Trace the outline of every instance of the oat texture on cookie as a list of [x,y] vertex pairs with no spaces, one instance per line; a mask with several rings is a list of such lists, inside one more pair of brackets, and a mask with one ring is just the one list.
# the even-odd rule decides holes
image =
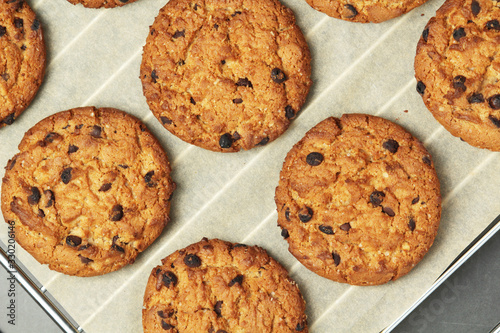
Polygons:
[[380,23],[402,15],[425,3],[428,0],[402,0],[398,1],[378,0],[306,0],[309,5],[315,9],[335,18],[341,19],[346,21],[366,23]]
[[378,285],[398,278],[409,272],[424,256],[432,244],[438,229],[441,210],[441,201],[439,183],[430,155],[419,141],[400,126],[382,118],[360,114],[346,114],[339,119],[331,117],[321,122],[313,128],[291,149],[284,162],[275,196],[281,233],[289,245],[289,250],[301,263],[314,272],[331,280],[356,285]]
[[127,4],[134,2],[138,0],[68,0],[72,5],[80,4],[88,8],[111,8],[123,6]]
[[169,219],[170,199],[175,186],[170,176],[170,168],[167,156],[157,140],[140,121],[122,111],[106,108],[84,107],[57,113],[41,121],[27,132],[19,145],[19,152],[8,162],[2,183],[1,206],[6,223],[15,224],[15,238],[20,245],[42,264],[48,264],[51,269],[70,275],[85,276],[99,275],[111,272],[133,262],[139,253],[143,251],[159,236]]
[[435,17],[431,18],[426,26],[418,43],[414,66],[418,93],[422,95],[424,103],[434,116],[451,134],[460,138],[474,146],[500,152],[500,2],[488,0],[448,0],[438,10]]
[[0,128],[12,124],[17,117],[29,106],[36,94],[42,82],[45,71],[46,53],[41,24],[34,12],[24,0],[5,1],[0,1],[0,85],[1,89],[0,116]]
[[264,145],[274,140],[286,130],[305,102],[311,83],[310,53],[305,39],[295,21],[294,14],[277,0],[234,0],[226,1],[204,0],[195,1],[185,0],[171,0],[158,14],[147,38],[142,60],[140,75],[146,100],[152,112],[165,128],[186,142],[214,151],[232,152]]
[[261,247],[235,244],[220,240],[203,238],[201,241],[173,253],[162,260],[162,265],[155,267],[149,276],[144,297],[143,318],[144,333],[161,332],[203,332],[218,333],[241,332],[308,332],[305,310],[305,302],[296,283],[288,276],[288,272]]

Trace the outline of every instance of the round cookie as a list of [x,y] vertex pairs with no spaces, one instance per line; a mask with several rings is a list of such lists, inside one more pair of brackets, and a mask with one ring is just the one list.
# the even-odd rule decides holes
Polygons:
[[304,103],[311,84],[310,53],[306,42],[292,12],[277,0],[231,0],[227,1],[205,0],[194,2],[186,0],[171,0],[160,11],[152,26],[144,48],[140,74],[146,99],[152,112],[165,128],[186,142],[214,151],[233,152],[267,144],[275,139],[285,131]]
[[129,264],[158,237],[169,220],[170,198],[175,187],[170,177],[171,170],[167,156],[156,139],[139,120],[119,110],[107,108],[82,107],[58,113],[44,119],[27,132],[19,145],[19,152],[8,162],[2,184],[1,207],[6,222],[14,228],[16,241],[37,260],[52,269],[69,275],[90,276],[108,273]]
[[162,265],[154,268],[149,278],[144,296],[143,323],[144,332],[203,332],[218,333],[241,332],[308,332],[305,310],[305,303],[295,282],[288,276],[288,272],[261,247],[230,243],[216,239],[209,240],[205,238],[199,242],[175,252],[162,260]]
[[307,268],[322,276],[335,281],[357,285],[378,285],[398,278],[409,272],[422,258],[433,243],[440,222],[441,204],[439,182],[430,156],[421,143],[400,126],[382,118],[360,114],[346,114],[339,119],[331,117],[321,122],[309,131],[291,150],[286,157],[275,196],[278,213],[278,224],[282,230],[281,234],[288,242],[290,252]]
[[311,7],[332,17],[347,21],[365,23],[379,23],[400,16],[425,3],[428,0],[402,0],[398,1],[376,0],[306,0]]
[[12,124],[17,117],[28,107],[36,94],[43,80],[45,69],[46,55],[44,39],[41,25],[34,12],[24,0],[0,1],[0,86],[2,98],[0,105],[0,128]]
[[107,8],[111,8],[123,6],[130,3],[137,1],[138,0],[67,0],[71,3],[75,5],[77,4],[81,4],[85,7],[90,8],[100,8],[102,7]]
[[424,103],[434,116],[451,134],[460,138],[474,146],[500,152],[500,7],[497,2],[488,0],[450,0],[445,2],[426,26],[418,43],[415,61],[415,75],[418,82],[417,91],[422,95]]

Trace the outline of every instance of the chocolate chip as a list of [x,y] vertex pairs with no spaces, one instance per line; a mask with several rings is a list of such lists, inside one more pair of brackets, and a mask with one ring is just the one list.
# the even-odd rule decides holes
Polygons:
[[194,105],[196,105],[196,102],[192,96],[190,99],[190,103]]
[[332,252],[332,256],[334,261],[335,266],[338,266],[340,263],[341,259],[339,254],[335,252]]
[[243,13],[240,11],[235,11],[231,16],[233,17],[237,15]]
[[78,151],[79,147],[78,147],[74,145],[69,145],[68,150],[68,154],[70,154],[74,153]]
[[488,118],[497,128],[500,128],[500,118],[497,118],[491,115],[489,115]]
[[184,262],[188,267],[195,268],[201,266],[201,260],[197,255],[193,254],[187,254],[184,258]]
[[4,81],[8,81],[10,77],[11,76],[7,73],[3,73],[2,75],[1,73],[1,76]]
[[422,157],[422,161],[428,165],[431,165],[431,160],[429,156],[426,155]]
[[227,331],[220,329],[221,330],[218,330],[214,333],[227,333]]
[[320,231],[324,233],[329,235],[333,235],[334,233],[334,232],[331,226],[321,225],[317,228],[320,230]]
[[417,92],[421,95],[425,95],[424,94],[426,87],[426,86],[422,81],[418,81],[417,84],[416,88]]
[[287,207],[285,211],[285,217],[287,221],[290,221],[290,209]]
[[289,233],[287,229],[283,228],[281,231],[281,236],[285,239],[289,238],[290,234],[289,236]]
[[373,192],[372,192],[369,199],[373,206],[373,207],[377,207],[380,206],[384,199],[385,195],[383,192],[379,191],[375,191]]
[[40,218],[44,218],[45,216],[45,214],[43,210],[42,209],[38,209],[38,214],[37,214]]
[[41,197],[41,194],[38,188],[36,187],[31,187],[31,194],[32,195],[28,196],[28,203],[31,205],[37,205]]
[[33,22],[32,26],[31,24],[31,28],[33,31],[37,31],[40,27],[40,23],[38,19],[35,19]]
[[221,148],[229,148],[231,147],[233,142],[232,137],[230,133],[226,133],[222,135],[221,136],[219,140],[219,144]]
[[128,169],[130,167],[128,165],[120,164],[118,166],[124,169]]
[[125,249],[124,248],[120,246],[116,243],[119,238],[120,237],[116,235],[116,236],[113,237],[112,242],[112,249],[113,249],[120,252],[124,253],[125,251]]
[[473,15],[476,16],[478,15],[481,9],[480,4],[475,0],[473,0],[471,4],[471,10]]
[[76,250],[81,251],[82,251],[90,247],[91,246],[90,244],[86,244],[86,245],[81,246]]
[[491,20],[486,23],[486,28],[490,30],[495,30],[500,31],[500,25],[499,21],[495,19],[496,20]]
[[238,275],[232,279],[229,283],[228,286],[231,287],[237,283],[241,285],[242,282],[244,277],[243,275]]
[[104,184],[100,187],[98,191],[103,192],[105,192],[109,190],[110,188],[111,190],[112,184],[113,183],[106,183]]
[[396,153],[399,147],[399,146],[398,142],[392,139],[389,139],[383,143],[383,148],[394,154]]
[[237,99],[233,99],[233,103],[236,104],[240,104],[244,101],[240,98],[235,98]]
[[301,222],[305,223],[309,222],[312,218],[313,214],[313,212],[312,208],[305,206],[299,211],[298,216]]
[[6,27],[0,25],[0,37],[3,37],[6,33],[7,29],[6,31]]
[[170,286],[174,287],[176,286],[178,282],[178,278],[177,277],[173,272],[169,271],[168,271],[164,273],[163,272],[162,281],[165,286],[165,287],[170,288]]
[[55,199],[54,193],[50,190],[46,190],[43,192],[46,197],[47,197],[47,202],[45,206],[45,208],[48,208],[52,206]]
[[422,37],[425,42],[427,42],[429,33],[429,29],[428,27],[424,29],[422,33]]
[[221,315],[223,301],[217,301],[214,307],[214,311],[217,315],[217,317],[222,317],[222,313]]
[[156,83],[158,78],[156,71],[157,70],[152,70],[151,75],[151,76],[153,83]]
[[13,23],[14,21],[14,26],[19,29],[22,28],[23,28],[24,23],[22,18],[19,18],[15,17]]
[[172,124],[172,120],[171,120],[168,118],[164,116],[161,116],[160,119],[163,125],[164,124]]
[[61,174],[61,179],[64,184],[68,184],[72,178],[72,169],[74,168],[69,167],[65,169],[64,169]]
[[394,210],[393,212],[392,208],[388,207],[383,207],[382,211],[386,214],[391,217],[394,217],[395,215]]
[[174,328],[176,327],[168,323],[163,320],[161,320],[161,325],[164,330],[169,330]]
[[324,158],[322,154],[318,152],[312,152],[307,155],[306,160],[307,164],[311,165],[312,166],[317,166],[321,164]]
[[14,157],[13,159],[8,162],[8,166],[9,170],[12,170],[16,163],[17,159],[17,157]]
[[87,264],[92,262],[95,261],[91,259],[83,256],[79,254],[78,256],[83,264]]
[[306,325],[305,324],[303,321],[302,323],[298,323],[295,328],[296,331],[300,331],[299,332],[304,330]]
[[157,184],[152,180],[155,172],[153,171],[155,170],[150,170],[152,171],[147,172],[144,177],[145,182],[148,187],[153,187]]
[[165,313],[165,311],[161,310],[159,311],[157,311],[158,316],[161,318],[165,319],[171,317],[173,315],[173,311],[168,312],[170,313]]
[[221,60],[221,64],[224,65],[226,64],[226,60]]
[[235,131],[232,136],[233,141],[236,141],[240,139],[241,138],[240,134],[236,131]]
[[350,223],[345,223],[341,225],[340,228],[342,230],[348,232],[351,228],[351,227]]
[[289,105],[288,104],[285,108],[285,117],[288,119],[293,119],[295,117],[296,113],[296,111]]
[[95,138],[101,138],[101,136],[102,128],[100,126],[96,125],[94,125],[91,130],[90,135]]
[[500,109],[500,94],[497,94],[492,96],[488,99],[489,106],[493,109],[496,110]]
[[263,138],[259,143],[256,144],[262,146],[267,144],[269,141],[269,137],[267,137]]
[[253,88],[253,86],[251,82],[246,78],[238,78],[240,79],[236,82],[236,86],[242,86],[246,87]]
[[271,72],[271,79],[275,82],[280,84],[287,80],[287,78],[285,74],[282,70],[278,68],[274,68]]
[[178,30],[174,33],[173,38],[176,39],[181,37],[185,37],[185,30],[181,30],[181,31]]
[[111,211],[110,218],[111,221],[120,221],[123,217],[124,213],[123,212],[123,207],[120,205],[118,204],[113,206]]
[[358,12],[355,7],[349,4],[346,4],[345,3],[344,8],[347,12],[348,13],[344,16],[347,18],[353,18],[358,15]]
[[75,247],[80,245],[82,241],[82,239],[78,236],[74,235],[70,235],[66,237],[66,244],[72,247]]
[[182,60],[180,60],[177,62],[178,66],[182,66],[185,65],[185,61],[181,59]]
[[408,224],[408,226],[410,230],[410,231],[414,231],[416,226],[416,223],[414,219],[410,217]]
[[27,46],[26,48],[26,45],[23,44],[21,47],[21,50],[24,50],[22,51],[26,50]]
[[214,26],[213,26],[215,30],[218,30],[219,26],[218,24],[214,24]]
[[418,203],[420,199],[418,195],[417,197],[412,200],[411,204],[414,205]]
[[474,93],[468,98],[468,102],[471,104],[482,103],[485,101],[484,96],[480,93]]
[[49,143],[51,143],[57,138],[61,136],[59,134],[54,132],[49,132],[51,133],[48,133],[44,139],[44,142]]
[[459,41],[461,38],[466,36],[466,33],[464,28],[462,27],[455,29],[453,33],[453,38],[457,41]]
[[459,75],[453,78],[453,87],[458,90],[465,91],[466,91],[466,85],[465,87],[466,77],[462,76],[463,75]]

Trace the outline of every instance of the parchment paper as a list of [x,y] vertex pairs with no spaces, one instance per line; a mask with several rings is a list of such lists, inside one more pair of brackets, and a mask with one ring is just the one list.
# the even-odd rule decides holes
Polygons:
[[[415,89],[413,62],[417,41],[425,25],[443,1],[433,0],[403,16],[381,24],[350,23],[328,17],[308,6],[304,0],[283,0],[294,12],[312,50],[313,84],[306,106],[284,135],[266,146],[239,153],[227,154],[210,152],[183,142],[166,131],[152,115],[142,94],[139,72],[142,50],[151,24],[166,0],[143,0],[115,9],[88,9],[70,4],[65,0],[27,0],[43,23],[48,53],[47,75],[35,101],[14,124],[0,130],[0,177],[4,174],[3,166],[17,151],[17,146],[25,132],[38,121],[56,112],[80,106],[116,107],[141,118],[162,143],[172,163],[174,179],[178,186],[173,196],[171,221],[157,241],[141,255],[133,265],[104,276],[88,278],[71,277],[51,271],[37,262],[18,246],[15,254],[86,332],[142,332],[141,314],[143,293],[149,273],[165,256],[204,237],[215,238],[261,246],[286,267],[299,286],[306,300],[311,332],[380,332],[425,292],[450,263],[500,212],[499,188],[500,154],[472,147],[446,132],[427,110]],[[278,228],[274,192],[285,155],[306,132],[325,117],[360,112],[382,116],[404,126],[423,142],[433,156],[441,184],[443,203],[441,226],[433,247],[420,264],[406,276],[394,282],[374,287],[356,287],[327,280],[307,270],[290,254]],[[1,240],[7,244],[7,224],[0,220]]]

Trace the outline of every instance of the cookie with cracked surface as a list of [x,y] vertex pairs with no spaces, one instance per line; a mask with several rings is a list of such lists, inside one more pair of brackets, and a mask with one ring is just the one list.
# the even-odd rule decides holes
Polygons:
[[209,332],[213,333],[236,332],[308,332],[305,310],[305,303],[298,287],[288,275],[287,271],[262,248],[240,244],[234,244],[221,240],[204,238],[199,242],[177,251],[162,260],[162,265],[155,267],[152,271],[147,284],[144,297],[143,320],[144,332]]
[[274,140],[286,130],[305,102],[311,83],[310,53],[302,32],[296,24],[293,12],[276,0],[233,0],[227,1],[205,0],[172,0],[161,9],[152,26],[144,48],[140,74],[146,99],[151,110],[164,127],[184,141],[212,151],[234,152],[264,145]]
[[90,8],[111,8],[123,6],[127,4],[134,2],[138,0],[68,0],[71,4],[75,5],[77,4],[81,4],[85,7]]
[[418,43],[414,66],[418,92],[422,97],[426,106],[437,120],[453,135],[459,137],[471,145],[500,152],[500,2],[485,0],[448,0],[438,10],[435,17],[431,18],[426,26]]
[[328,15],[329,16],[347,21],[365,23],[380,23],[402,15],[425,3],[428,0],[405,0],[397,1],[375,0],[306,0],[309,5],[315,9]]
[[44,119],[27,132],[19,145],[19,152],[8,162],[2,184],[1,207],[6,222],[14,226],[16,241],[42,264],[48,264],[51,269],[70,275],[85,276],[101,275],[118,269],[133,262],[139,253],[143,251],[159,236],[169,219],[170,199],[175,186],[170,177],[170,167],[166,154],[157,140],[140,121],[122,111],[106,108],[82,107],[58,113]]
[[46,53],[41,24],[34,12],[24,0],[5,1],[0,1],[0,83],[2,99],[0,106],[0,128],[12,124],[17,117],[29,106],[36,94],[42,82],[45,73]]
[[360,114],[346,114],[339,119],[331,117],[321,122],[309,131],[291,150],[286,157],[275,196],[278,213],[278,224],[282,230],[281,234],[288,242],[290,252],[305,266],[312,271],[331,280],[356,285],[373,285],[382,284],[405,275],[422,259],[434,241],[440,221],[441,201],[439,182],[430,156],[421,143],[402,127],[383,118]]

